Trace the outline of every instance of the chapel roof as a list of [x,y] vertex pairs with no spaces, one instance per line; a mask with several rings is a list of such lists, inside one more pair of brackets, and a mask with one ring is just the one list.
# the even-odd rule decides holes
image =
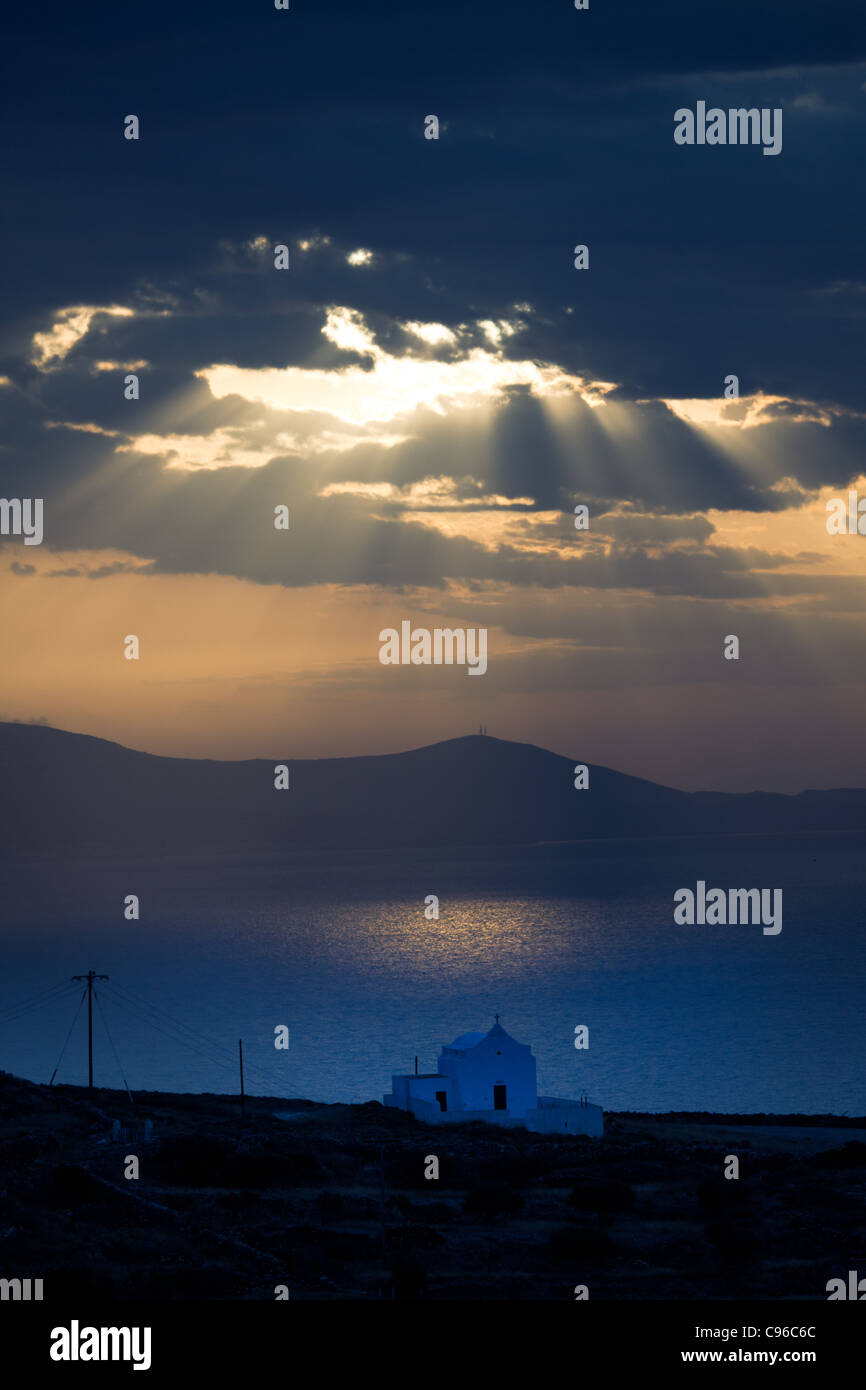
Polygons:
[[467,1050],[475,1047],[487,1037],[510,1037],[497,1021],[487,1033],[477,1032],[468,1032],[460,1034],[449,1046],[448,1050]]
[[478,1032],[466,1032],[461,1034],[449,1045],[451,1050],[464,1050],[472,1048],[478,1045],[484,1038],[486,1034]]

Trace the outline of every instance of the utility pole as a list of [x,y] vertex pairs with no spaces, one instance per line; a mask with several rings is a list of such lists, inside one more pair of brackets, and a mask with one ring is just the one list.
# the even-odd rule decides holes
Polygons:
[[85,975],[71,977],[76,981],[86,980],[88,1000],[88,1070],[89,1076],[88,1089],[92,1091],[93,1087],[93,1050],[92,1027],[92,993],[94,980],[109,980],[107,975],[96,974],[92,969]]
[[240,1074],[241,1113],[243,1118],[245,1112],[245,1099],[244,1086],[243,1063],[242,1040],[239,1039],[239,1052]]

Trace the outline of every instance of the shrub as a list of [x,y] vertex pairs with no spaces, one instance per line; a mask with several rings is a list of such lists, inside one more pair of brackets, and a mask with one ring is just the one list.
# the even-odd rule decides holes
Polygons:
[[550,1235],[549,1242],[551,1254],[555,1259],[598,1259],[609,1255],[615,1247],[611,1238],[606,1232],[593,1228],[575,1226],[562,1228]]
[[475,1181],[498,1183],[503,1182],[515,1187],[520,1187],[535,1181],[544,1175],[545,1165],[539,1157],[517,1151],[505,1153],[494,1158],[484,1160],[476,1169]]
[[569,1204],[578,1210],[605,1213],[621,1212],[633,1209],[635,1202],[635,1193],[627,1183],[613,1180],[600,1180],[580,1184],[574,1188],[568,1199]]
[[698,1200],[703,1208],[712,1215],[722,1215],[735,1208],[744,1206],[748,1199],[748,1193],[739,1180],[714,1177],[702,1181],[697,1190]]
[[749,1227],[740,1222],[720,1221],[712,1223],[705,1228],[706,1238],[722,1258],[732,1263],[749,1263],[755,1254],[757,1249],[757,1239]]
[[857,1140],[847,1142],[840,1148],[828,1150],[818,1159],[819,1166],[837,1169],[842,1169],[866,1166],[866,1143]]
[[521,1211],[524,1205],[522,1195],[506,1184],[500,1183],[472,1189],[465,1197],[462,1206],[463,1212],[468,1216],[486,1220],[508,1215],[515,1215]]
[[393,1291],[394,1297],[398,1299],[410,1299],[417,1298],[427,1283],[427,1273],[418,1262],[410,1258],[402,1258],[394,1261],[391,1267],[391,1275],[390,1286]]
[[444,1238],[431,1227],[420,1224],[413,1224],[389,1229],[387,1236],[388,1246],[408,1257],[419,1251],[441,1248],[444,1244]]
[[48,1205],[65,1208],[69,1208],[94,1201],[98,1197],[102,1197],[104,1189],[94,1182],[85,1169],[74,1165],[59,1165],[52,1168],[45,1178],[42,1188],[42,1198]]
[[153,1174],[156,1180],[170,1186],[194,1186],[198,1188],[236,1187],[243,1189],[279,1188],[322,1182],[323,1170],[318,1158],[311,1152],[258,1153],[238,1152],[221,1139],[205,1136],[171,1136],[161,1142],[159,1151],[151,1161]]
[[161,1141],[158,1152],[151,1160],[151,1168],[154,1178],[169,1185],[185,1185],[211,1187],[225,1185],[223,1180],[232,1151],[223,1141],[205,1136],[170,1136]]
[[314,1202],[320,1221],[331,1221],[339,1219],[344,1213],[345,1204],[341,1194],[322,1190],[317,1195]]
[[[298,1181],[298,1167],[295,1155],[280,1156],[269,1154],[243,1153],[230,1156],[224,1173],[226,1184],[246,1189],[255,1189],[281,1187]],[[301,1165],[305,1176],[312,1178],[318,1177],[321,1171],[319,1163],[315,1160],[310,1164]]]

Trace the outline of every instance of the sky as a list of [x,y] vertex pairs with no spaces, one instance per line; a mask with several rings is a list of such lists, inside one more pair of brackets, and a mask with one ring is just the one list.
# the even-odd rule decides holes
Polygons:
[[[687,789],[744,790],[866,785],[864,536],[828,533],[828,500],[866,495],[862,151],[866,145],[866,21],[858,4],[615,4],[364,6],[293,1],[287,11],[247,4],[42,7],[10,17],[4,80],[0,497],[45,499],[43,543],[0,536],[0,719],[39,721],[161,754],[196,757],[322,757],[398,751],[478,729]],[[488,670],[381,665],[379,632],[407,620],[420,627],[487,628]],[[676,145],[674,112],[698,105],[782,110],[782,152],[768,158],[758,146]],[[126,635],[139,636],[140,660],[123,659]],[[140,118],[139,140],[123,138],[128,114]],[[124,398],[127,374],[139,376],[140,399]],[[574,528],[576,505],[589,507],[588,529]],[[275,269],[275,246],[288,247],[289,269]],[[730,634],[740,638],[739,660],[723,656]],[[289,508],[289,530],[274,528],[277,506]],[[575,269],[575,246],[588,246],[588,269]]]

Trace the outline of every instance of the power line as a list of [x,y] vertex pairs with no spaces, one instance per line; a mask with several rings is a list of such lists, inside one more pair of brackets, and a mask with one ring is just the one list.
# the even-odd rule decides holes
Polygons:
[[[91,970],[64,983],[56,985],[29,999],[23,1000],[5,1017],[0,1018],[0,1024],[17,1022],[75,992],[74,982],[83,981],[85,986],[58,1060],[48,1084],[52,1085],[62,1063],[85,997],[88,1001],[88,1088],[93,1090],[93,1001],[94,997],[116,1063],[131,1103],[133,1099],[114,1041],[102,1002],[94,986],[96,979],[106,982],[104,992],[117,1006],[129,1011],[139,1022],[156,1030],[175,1045],[184,1045],[210,1064],[235,1072],[237,1064],[235,1056],[182,1021],[175,1019],[163,1009],[108,981],[109,977],[97,974]],[[246,1062],[245,1071],[266,1091],[272,1086],[272,1079],[262,1067]]]
[[53,1085],[54,1079],[61,1064],[79,1014],[87,991],[85,988],[82,992],[77,1009],[56,1065],[49,1082],[49,1086]]
[[57,986],[32,1000],[24,1001],[14,1007],[7,1015],[0,1017],[0,1026],[16,1021],[33,1013],[46,1006],[57,1002],[66,995],[75,992],[72,983],[68,982],[62,986]]
[[[207,1051],[200,1045],[204,1039],[195,1041],[185,1036],[182,1030],[185,1026],[167,1017],[163,1019],[148,1016],[157,1013],[153,1006],[129,997],[114,988],[106,992],[116,1004],[130,1011],[141,1022],[155,1029],[173,1041],[187,1045],[193,1050],[206,1057],[208,1061],[217,1061],[221,1065],[235,1065],[226,1058],[218,1056],[215,1049]],[[212,1046],[207,1042],[207,1048]]]
[[179,1033],[171,1033],[153,1019],[141,1012],[137,1005],[134,1005],[119,997],[119,1002],[144,1024],[153,1028],[174,1043],[188,1047],[211,1064],[235,1070],[235,1062],[224,1059],[211,1053],[205,1052],[198,1044],[194,1043]]
[[59,982],[29,998],[23,999],[20,1004],[12,1007],[25,1007],[41,1000],[46,996],[61,990],[68,989],[70,984],[69,980],[65,980]]
[[96,1001],[98,1011],[104,1027],[113,1053],[131,1104],[133,1104],[133,1098],[111,1034],[108,1025],[103,1008],[99,999],[98,992],[94,991],[94,997]]
[[[184,1023],[173,1018],[164,1010],[132,995],[112,982],[108,990],[109,995],[116,996],[114,1001],[134,1011],[138,1010],[140,1020],[155,1028],[173,1041],[183,1043],[206,1058],[209,1062],[235,1070],[236,1059],[213,1042]],[[246,1071],[256,1076],[258,1084],[269,1085],[271,1080],[263,1070],[247,1062]],[[141,1010],[147,1010],[157,1017],[141,1016]],[[173,1037],[164,1030],[170,1027],[178,1036]]]
[[167,1011],[153,1004],[134,995],[128,989],[116,985],[112,985],[113,991],[139,1007],[151,1011],[165,1023],[179,1030],[187,1033],[199,1043],[211,1049],[214,1053],[223,1055],[228,1063],[234,1066],[233,1055],[205,1035],[198,1032],[183,1021],[174,1019]]

